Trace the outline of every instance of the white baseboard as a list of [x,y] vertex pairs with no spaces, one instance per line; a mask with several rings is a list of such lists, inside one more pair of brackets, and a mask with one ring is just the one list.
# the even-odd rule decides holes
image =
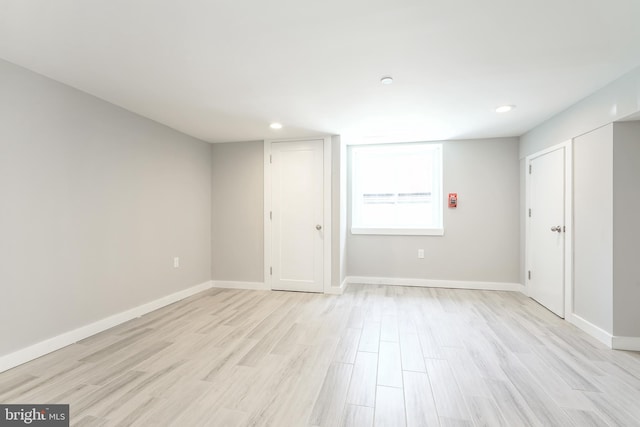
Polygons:
[[263,282],[252,282],[230,281],[217,281],[213,280],[213,288],[241,289],[246,290],[272,290],[269,286]]
[[[272,290],[269,286],[263,282],[253,282],[231,281],[213,281],[213,287],[216,288],[237,289],[246,290]],[[347,282],[345,278],[340,287],[330,287],[329,290],[325,291],[324,294],[340,295],[343,293]]]
[[349,278],[345,278],[342,282],[339,287],[333,287],[333,286],[327,291],[325,291],[325,294],[334,295],[342,295],[347,285],[347,279]]
[[602,329],[579,316],[574,313],[570,313],[572,314],[565,316],[565,320],[569,321],[569,322],[588,334],[608,347],[612,349],[612,335]]
[[456,281],[444,280],[419,279],[405,278],[371,277],[369,276],[350,276],[345,280],[350,284],[364,284],[383,285],[404,286],[425,287],[462,289],[483,290],[512,291],[523,292],[523,287],[520,283],[497,282]]
[[212,287],[212,282],[208,281],[203,283],[144,304],[123,312],[119,313],[48,339],[12,353],[0,357],[0,373],[77,342],[81,340],[148,313],[209,289]]
[[640,351],[640,337],[634,337],[612,336],[612,348],[617,350]]

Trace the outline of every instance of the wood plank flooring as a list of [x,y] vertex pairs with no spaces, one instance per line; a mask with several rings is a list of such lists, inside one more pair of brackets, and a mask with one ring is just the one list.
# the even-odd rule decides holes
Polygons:
[[428,426],[640,426],[640,354],[610,350],[521,294],[504,292],[351,285],[342,296],[214,289],[164,308],[9,371],[0,375],[0,403],[70,403],[72,426]]

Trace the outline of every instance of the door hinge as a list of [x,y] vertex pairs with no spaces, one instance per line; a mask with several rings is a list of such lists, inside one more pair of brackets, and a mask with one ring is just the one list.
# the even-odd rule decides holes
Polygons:
[[272,155],[270,155],[270,165],[272,162]]
[[563,226],[563,232],[566,232],[566,226]]
[[530,269],[528,272],[528,279],[531,280],[531,275],[532,277]]
[[272,211],[270,211],[270,220],[272,220]]
[[272,267],[270,267],[270,275],[272,275]]
[[530,207],[528,211],[528,216],[531,217],[532,215],[532,210]]
[[532,166],[530,163],[529,168],[529,174],[532,174]]

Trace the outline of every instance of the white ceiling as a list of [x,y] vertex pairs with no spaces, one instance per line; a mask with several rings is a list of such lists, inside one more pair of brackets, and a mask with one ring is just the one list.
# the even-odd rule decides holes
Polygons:
[[[640,64],[640,0],[268,0],[0,0],[0,57],[60,81],[206,141],[219,142],[341,133],[350,138],[364,137],[368,140],[431,140],[519,135]],[[514,112],[498,115],[493,109],[501,104],[518,104]],[[395,78],[394,85],[381,86],[378,79],[389,74]],[[274,120],[286,126],[277,132],[267,126]]]

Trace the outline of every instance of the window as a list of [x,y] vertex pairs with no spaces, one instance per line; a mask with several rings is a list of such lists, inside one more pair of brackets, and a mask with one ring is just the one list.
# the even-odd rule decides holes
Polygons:
[[410,144],[387,144],[360,146],[353,146],[351,159],[352,211],[352,234],[439,235],[443,235],[442,170],[442,144],[412,143]]

